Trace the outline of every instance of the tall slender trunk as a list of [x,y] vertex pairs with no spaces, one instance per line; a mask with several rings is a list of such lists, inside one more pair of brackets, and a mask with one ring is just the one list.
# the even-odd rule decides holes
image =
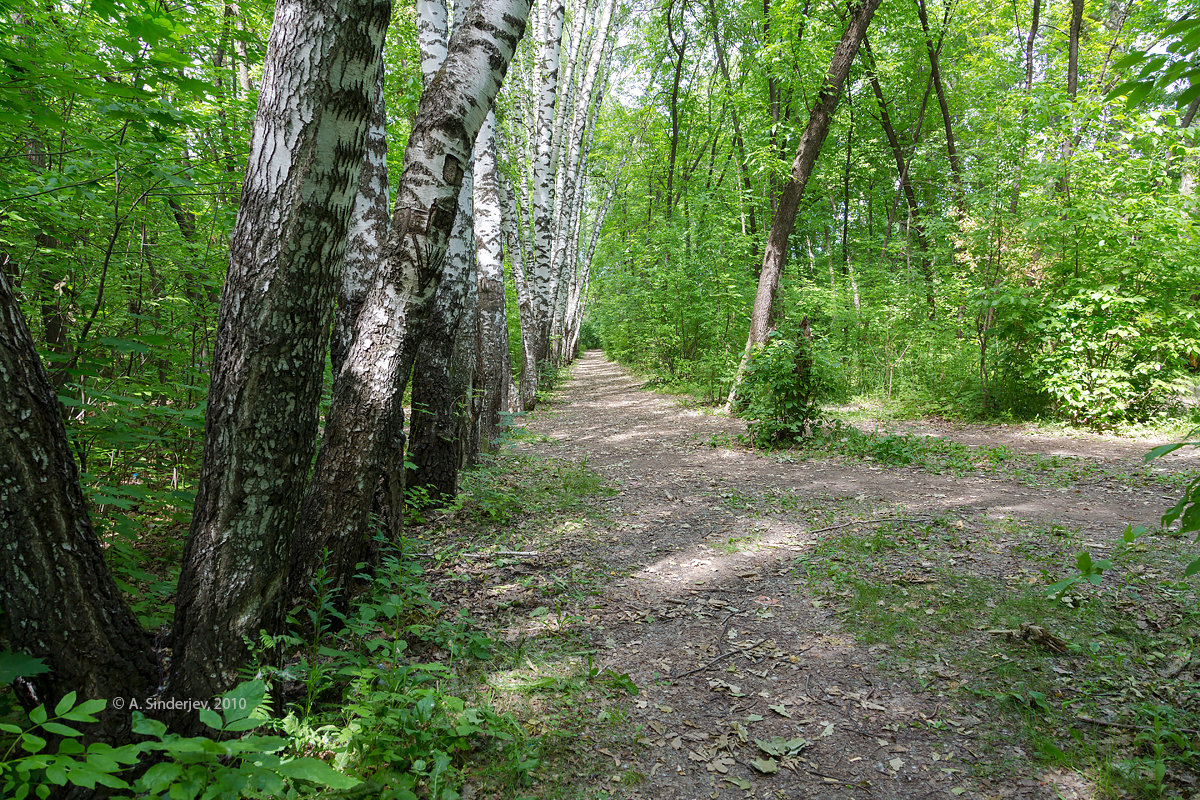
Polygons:
[[331,6],[308,0],[279,0],[271,35],[250,154],[218,322],[216,351],[207,409],[203,461],[191,530],[184,552],[173,630],[174,661],[167,693],[175,697],[210,698],[233,685],[248,654],[245,641],[282,623],[285,581],[292,557],[292,535],[314,448],[335,287],[335,269],[341,262],[374,99],[383,39],[391,12],[387,0],[343,0]]
[[[675,55],[671,89],[669,97],[670,129],[670,143],[667,170],[665,217],[671,217],[674,203],[674,193],[673,189],[680,130],[679,96],[684,63],[689,36],[686,27],[680,39],[677,43],[672,14],[676,0],[668,0],[666,11],[667,41]],[[685,17],[686,7],[679,14]],[[685,5],[687,0],[678,0]]]
[[[939,59],[942,42],[941,37],[936,45],[932,39],[926,12],[925,0],[916,0],[919,17],[925,37],[925,45],[931,68],[931,76],[942,117],[946,140],[947,155],[950,164],[956,202],[960,211],[965,210],[965,195],[961,160],[957,151],[951,115],[949,109],[941,73]],[[942,37],[949,21],[951,6],[948,2],[946,7]]]
[[518,228],[519,213],[513,188],[500,176],[505,198],[502,221],[513,270],[514,283],[518,298],[518,308],[522,341],[522,366],[518,391],[518,410],[527,411],[533,410],[537,388],[537,330],[535,304],[529,285],[525,266],[526,262]]
[[919,267],[926,284],[926,300],[931,309],[937,306],[933,288],[933,275],[930,243],[921,219],[920,208],[908,172],[908,166],[902,149],[891,121],[887,106],[875,68],[869,44],[865,39],[863,45],[868,65],[868,77],[880,110],[880,120],[896,164],[900,183],[909,209],[909,226],[915,233],[920,251]]
[[1058,191],[1064,195],[1070,192],[1070,162],[1073,151],[1075,117],[1074,109],[1078,91],[1079,42],[1081,34],[1085,0],[1072,0],[1072,7],[1068,45],[1068,59],[1067,92],[1071,105],[1069,124],[1070,131],[1065,134],[1061,147],[1061,154],[1063,165],[1063,173],[1058,184]]
[[[531,0],[476,0],[453,35],[445,64],[422,96],[415,125],[405,150],[404,167],[388,239],[388,258],[359,315],[357,337],[335,381],[321,448],[303,505],[291,584],[293,591],[303,591],[314,564],[326,548],[332,556],[331,573],[336,585],[348,586],[369,538],[368,526],[374,490],[383,476],[393,504],[400,503],[403,476],[397,454],[403,448],[403,396],[443,268],[462,184],[476,136],[496,96],[524,28]],[[400,524],[400,509],[392,507],[392,524]]]
[[754,347],[765,343],[769,332],[770,314],[786,257],[788,240],[793,229],[800,201],[829,128],[830,119],[853,61],[880,0],[851,0],[847,27],[834,51],[831,64],[813,107],[787,182],[783,188],[764,252],[764,257],[751,318],[751,325],[746,347],[727,401],[730,409],[735,401],[740,382]]
[[481,440],[486,449],[499,434],[501,414],[509,409],[511,401],[508,392],[512,381],[503,271],[503,239],[500,190],[495,157],[494,114],[489,114],[477,140],[475,151],[475,236],[478,255],[478,307],[479,311],[477,383],[482,394],[480,408]]
[[[753,241],[752,259],[757,257],[758,235],[752,182],[749,163],[739,115],[735,103],[731,113],[734,132],[733,142],[737,150],[739,159],[739,170],[742,186],[742,204],[748,205],[748,228],[747,232]],[[710,23],[713,29],[714,47],[720,71],[730,92],[734,90],[725,54],[719,35],[719,22],[714,0],[709,0]]]
[[532,172],[533,262],[528,276],[533,308],[533,319],[536,335],[536,361],[523,367],[538,370],[549,355],[553,273],[553,239],[554,217],[557,210],[553,190],[555,180],[552,161],[554,156],[553,135],[558,98],[558,79],[563,20],[565,9],[563,0],[550,0],[545,11],[547,17],[541,45],[538,71],[536,149]]
[[[467,456],[459,436],[461,417],[470,410],[463,403],[461,384],[464,366],[456,355],[470,358],[459,339],[463,325],[474,312],[475,286],[476,282],[473,225],[473,162],[468,162],[457,202],[457,212],[439,285],[433,301],[432,311],[417,352],[412,379],[412,412],[408,445],[406,486],[423,488],[430,502],[439,505],[449,501],[457,492],[458,472]],[[446,30],[436,31],[436,25],[444,22],[444,0],[422,0],[418,4],[419,19],[429,16],[430,24],[422,26],[422,46],[433,54],[446,52]],[[427,87],[442,65],[432,56],[423,58],[423,68],[434,70],[424,75]]]
[[[1025,43],[1025,63],[1026,71],[1025,84],[1026,106],[1022,111],[1020,122],[1024,122],[1031,110],[1034,68],[1035,45],[1040,22],[1041,0],[1033,0],[1032,17],[1029,33]],[[1022,179],[1019,171],[1018,176],[1013,180],[1012,194],[1009,206],[1010,213],[1016,214],[1019,208]],[[1020,152],[1016,162],[1019,168],[1024,164],[1028,141],[1026,137],[1022,142]]]

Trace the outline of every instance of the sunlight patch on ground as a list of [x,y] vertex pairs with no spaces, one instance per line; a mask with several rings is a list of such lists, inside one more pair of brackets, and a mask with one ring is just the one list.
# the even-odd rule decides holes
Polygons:
[[687,548],[675,551],[635,572],[633,577],[657,582],[663,580],[663,573],[670,573],[676,582],[683,584],[682,588],[716,578],[737,578],[760,566],[778,562],[782,557],[777,551],[802,551],[812,543],[802,540],[806,533],[793,525],[772,519],[757,520],[748,531],[729,533],[729,540],[745,544],[734,553],[722,553],[714,548],[715,542],[700,541]]

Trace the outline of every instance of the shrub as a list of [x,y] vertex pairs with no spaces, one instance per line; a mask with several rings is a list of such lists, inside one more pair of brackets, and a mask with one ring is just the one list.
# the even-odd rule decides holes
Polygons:
[[837,384],[832,366],[813,337],[809,321],[807,317],[801,320],[796,336],[788,337],[773,331],[766,344],[753,352],[739,391],[739,413],[748,420],[748,438],[754,446],[767,448],[787,445],[812,434],[815,424],[819,420],[821,403],[835,392]]

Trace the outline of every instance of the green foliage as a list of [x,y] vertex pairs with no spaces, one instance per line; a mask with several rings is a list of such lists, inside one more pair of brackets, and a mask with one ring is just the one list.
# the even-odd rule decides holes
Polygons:
[[[281,724],[296,748],[335,752],[334,766],[369,782],[381,796],[393,798],[455,798],[463,779],[462,769],[468,755],[489,752],[512,766],[511,781],[522,785],[537,765],[533,747],[515,720],[480,703],[471,703],[448,690],[454,679],[453,666],[481,663],[491,658],[493,643],[464,617],[445,619],[438,603],[430,600],[417,562],[385,545],[381,565],[368,578],[368,588],[347,613],[338,612],[336,598],[323,588],[323,575],[318,572],[315,598],[303,618],[293,617],[296,633],[263,639],[263,648],[291,654],[287,665],[273,676],[284,682],[297,682],[304,688],[301,698]],[[434,649],[445,652],[448,663],[420,662],[413,654]]]
[[51,671],[42,659],[32,657],[22,653],[5,650],[0,650],[0,685],[7,685],[20,678],[30,678]]
[[[55,786],[73,786],[91,790],[99,786],[115,789],[130,789],[131,785],[117,775],[140,761],[146,745],[132,744],[116,747],[100,742],[83,745],[79,740],[82,735],[77,726],[98,721],[95,715],[106,707],[105,700],[86,700],[78,703],[76,693],[70,692],[55,705],[52,713],[42,704],[29,711],[26,724],[0,723],[0,791],[4,796],[19,800],[29,797],[49,798]],[[50,752],[50,740],[57,739],[57,751]]]
[[589,350],[598,349],[602,347],[602,342],[598,328],[591,320],[585,318],[582,322],[580,327],[579,342],[579,349],[584,351]]
[[822,401],[828,399],[834,390],[833,370],[820,347],[810,336],[802,334],[786,338],[774,331],[766,344],[752,352],[739,392],[739,413],[748,420],[748,437],[755,446],[769,448],[785,445],[810,436],[819,421]]
[[[1161,522],[1165,529],[1177,522],[1180,526],[1180,534],[1186,536],[1195,534],[1194,541],[1200,544],[1200,477],[1195,477],[1188,483],[1180,500],[1164,514]],[[1195,446],[1200,443],[1196,441],[1185,441],[1153,448],[1144,458],[1147,463],[1152,460],[1186,446]],[[1183,577],[1187,578],[1200,573],[1200,556],[1186,566]],[[1196,428],[1187,438],[1192,440],[1200,430]]]
[[1107,559],[1093,560],[1088,552],[1079,552],[1076,563],[1078,573],[1056,583],[1045,589],[1047,596],[1056,599],[1061,599],[1069,589],[1082,582],[1086,582],[1096,586],[1100,585],[1103,573],[1107,570],[1112,568],[1112,561]]
[[[72,786],[92,790],[99,786],[141,798],[158,797],[174,800],[235,800],[247,796],[294,797],[300,787],[347,789],[359,781],[341,774],[316,758],[287,756],[288,738],[252,733],[270,722],[262,709],[268,690],[262,681],[246,681],[218,698],[211,707],[199,710],[200,720],[214,732],[209,736],[185,737],[168,732],[165,724],[133,712],[133,732],[145,740],[116,747],[100,742],[83,745],[79,725],[96,722],[108,701],[92,700],[78,702],[75,692],[68,693],[56,705],[52,714],[41,704],[29,712],[27,726],[0,723],[0,732],[14,737],[0,761],[0,790],[15,800],[30,796],[48,798],[56,787]],[[135,765],[155,761],[135,778],[128,774]],[[47,736],[58,740],[57,752],[49,752]]]

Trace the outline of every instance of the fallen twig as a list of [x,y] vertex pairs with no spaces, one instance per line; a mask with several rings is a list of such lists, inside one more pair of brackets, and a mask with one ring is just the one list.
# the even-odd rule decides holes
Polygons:
[[986,631],[990,635],[1002,635],[1012,639],[1019,639],[1043,645],[1054,652],[1064,654],[1070,652],[1067,643],[1041,626],[1029,623],[1022,623],[1018,629],[997,629]]
[[739,654],[743,654],[754,649],[767,640],[764,638],[746,647],[728,651],[711,660],[705,664],[676,676],[673,676],[669,679],[673,682],[680,679],[705,670],[727,657]]
[[497,556],[516,557],[532,557],[540,555],[540,551],[522,551],[500,550],[489,553],[475,552],[477,553],[463,553],[461,557],[468,558],[488,558]]

